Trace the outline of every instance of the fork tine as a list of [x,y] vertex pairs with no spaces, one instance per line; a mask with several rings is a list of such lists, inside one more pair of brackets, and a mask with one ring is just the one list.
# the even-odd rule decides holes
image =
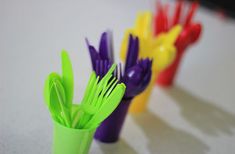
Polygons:
[[108,77],[113,74],[114,71],[116,67],[116,64],[113,64],[109,69],[109,70],[102,79],[103,80],[107,80]]
[[99,75],[96,79],[96,80],[92,88],[93,88],[90,93],[87,103],[91,104],[91,101],[94,97],[95,91],[96,93],[97,86],[99,79]]
[[[106,88],[109,82],[109,80],[106,80],[106,82],[104,84],[102,91],[99,96],[97,100],[96,105],[98,107],[100,107],[102,103],[103,98],[104,100],[104,95],[106,92]],[[110,77],[111,77],[111,76],[110,75]]]
[[114,75],[115,78],[117,75],[117,67],[114,71],[113,75]]
[[[114,89],[113,89],[111,94],[105,98],[104,103],[102,105],[106,103],[108,99],[114,95],[116,94],[112,92],[114,91],[121,88],[122,90],[122,88],[126,88],[125,84],[121,83],[119,84],[117,84]],[[125,91],[124,90],[124,92],[125,92]]]
[[118,82],[118,80],[116,78],[115,81],[109,89],[105,95],[105,97],[108,97],[109,95],[116,86]]
[[120,71],[120,76],[119,80],[121,80],[123,76],[123,71],[122,73],[123,69],[122,71],[122,65],[123,64],[119,63]]
[[108,65],[107,67],[108,63],[108,62],[109,61],[105,60],[105,65],[104,63],[105,68],[104,66],[105,74],[108,70]]
[[94,71],[93,71],[91,75],[87,86],[85,92],[84,96],[81,103],[86,103],[88,98],[90,94],[91,89],[93,86],[96,79],[96,75]]
[[99,75],[101,78],[102,71],[101,67],[102,61],[101,59],[98,64],[99,68],[98,66],[99,70]]
[[[101,80],[96,87],[97,87],[94,93],[94,97],[96,98],[99,97],[100,93],[102,92],[103,86],[105,84],[102,84],[106,81],[102,80]],[[95,106],[96,99],[93,99],[92,104],[94,104]]]
[[103,65],[103,69],[105,75],[106,72],[106,61],[108,60],[104,60]]
[[95,71],[97,76],[99,75],[99,61],[97,59],[96,62],[94,63],[96,63],[95,67]]
[[99,108],[102,104],[102,100],[106,97],[105,96],[110,88],[111,87],[112,87],[114,83],[115,85],[116,80],[117,82],[116,78],[113,78],[110,82],[108,79],[103,87],[101,94],[100,94],[96,104]]
[[119,64],[116,69],[116,76],[115,76],[118,80],[119,78],[119,72],[120,74],[119,69]]
[[112,76],[111,74],[105,79],[107,80],[103,80],[103,78],[98,84],[96,91],[94,95],[96,95],[93,97],[97,98],[97,99],[93,99],[93,100],[92,104],[96,106],[97,102],[99,97],[101,96],[106,87],[109,82],[109,81]]
[[100,77],[104,76],[103,75],[103,60],[101,60],[100,63]]
[[110,82],[107,83],[109,84],[105,87],[104,91],[107,92],[108,90],[116,80],[116,78],[114,76]]

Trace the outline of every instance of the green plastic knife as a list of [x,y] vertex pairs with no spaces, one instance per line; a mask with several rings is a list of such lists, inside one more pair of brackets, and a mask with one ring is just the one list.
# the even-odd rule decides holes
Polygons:
[[66,96],[66,100],[67,100],[65,105],[69,110],[70,112],[72,108],[73,97],[74,91],[74,86],[73,71],[71,62],[68,54],[67,51],[63,50],[62,50],[61,54],[62,66],[62,81],[65,91]]

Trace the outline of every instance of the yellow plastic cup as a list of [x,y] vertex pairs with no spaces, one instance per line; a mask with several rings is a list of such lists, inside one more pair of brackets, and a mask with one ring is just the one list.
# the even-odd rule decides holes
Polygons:
[[129,112],[133,114],[141,113],[142,112],[146,110],[149,100],[150,97],[155,84],[155,80],[156,78],[157,72],[152,72],[152,75],[151,80],[148,86],[142,93],[135,97],[134,98],[129,109]]

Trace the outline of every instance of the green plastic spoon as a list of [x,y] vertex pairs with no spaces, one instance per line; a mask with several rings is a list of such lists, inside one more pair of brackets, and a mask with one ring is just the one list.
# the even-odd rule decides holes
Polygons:
[[[60,78],[56,73],[52,73],[49,75],[48,76],[45,82],[44,91],[44,95],[45,103],[48,109],[50,110],[50,105],[51,103],[50,98],[52,86],[52,82],[53,78]],[[61,117],[57,116],[55,113],[56,112],[50,112],[51,115],[54,120],[56,120],[61,123],[64,123]]]
[[66,126],[70,126],[71,124],[70,113],[67,107],[65,106],[66,102],[66,97],[64,88],[61,82],[61,77],[56,73],[51,73],[49,76],[49,85],[50,89],[49,94],[50,101],[49,102],[49,109],[52,115],[56,115],[58,118],[59,119],[63,119],[64,123],[65,121]]

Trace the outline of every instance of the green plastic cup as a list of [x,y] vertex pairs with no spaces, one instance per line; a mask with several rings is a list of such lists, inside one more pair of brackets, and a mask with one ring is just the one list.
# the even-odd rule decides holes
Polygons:
[[52,153],[55,154],[88,154],[93,138],[96,128],[90,129],[75,129],[66,127],[55,121],[52,123],[54,124],[53,137]]

